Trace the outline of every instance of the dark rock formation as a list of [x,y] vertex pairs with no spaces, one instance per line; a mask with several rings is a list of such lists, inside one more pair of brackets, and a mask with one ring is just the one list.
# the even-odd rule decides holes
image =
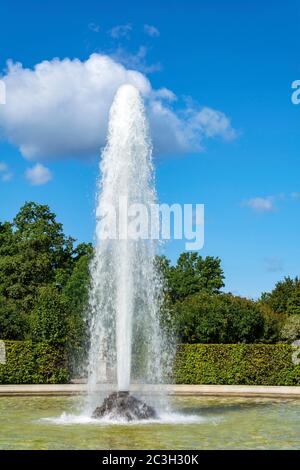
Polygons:
[[108,416],[112,418],[119,418],[124,419],[128,421],[148,419],[156,417],[156,413],[153,407],[149,406],[145,403],[131,395],[130,395],[128,391],[118,391],[120,392],[115,392],[106,397],[102,405],[96,408],[92,415],[93,418],[102,418]]

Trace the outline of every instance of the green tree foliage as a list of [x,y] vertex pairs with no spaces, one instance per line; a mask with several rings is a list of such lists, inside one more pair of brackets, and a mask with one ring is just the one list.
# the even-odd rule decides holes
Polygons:
[[63,290],[63,294],[68,298],[69,314],[68,318],[69,322],[69,341],[72,348],[81,347],[86,340],[86,334],[85,321],[86,317],[85,313],[87,306],[89,285],[90,281],[89,265],[92,257],[93,251],[91,244],[80,244],[76,250],[76,256],[72,273],[67,282]]
[[177,332],[180,341],[184,343],[222,343],[255,342],[263,336],[264,328],[264,318],[257,304],[250,300],[228,294],[221,294],[217,295],[206,292],[202,292],[188,297],[181,302],[177,302],[174,306],[174,313]]
[[[20,210],[13,221],[0,223],[0,339],[44,341],[51,345],[60,344],[68,353],[81,350],[88,339],[85,318],[89,286],[89,266],[93,251],[91,244],[80,244],[74,248],[75,240],[65,235],[62,226],[48,206],[28,202]],[[180,255],[175,265],[171,265],[170,261],[165,257],[157,257],[157,264],[164,280],[164,300],[161,316],[161,324],[171,339],[175,332],[180,341],[190,343],[276,342],[284,337],[287,342],[293,333],[282,334],[282,328],[288,314],[290,319],[300,313],[300,280],[287,277],[276,285],[272,293],[264,293],[258,302],[245,299],[220,292],[225,282],[220,258],[208,256],[204,258],[195,252],[185,252]],[[284,328],[290,327],[288,321]],[[290,324],[298,322],[290,320]]]
[[21,312],[30,312],[35,303],[37,288],[55,281],[56,277],[58,282],[66,279],[71,272],[72,267],[73,239],[64,235],[61,224],[57,222],[55,216],[46,205],[41,205],[31,202],[25,204],[19,211],[12,224],[3,224],[1,232],[0,263],[0,294],[7,298],[15,300]]
[[287,317],[282,329],[281,334],[281,339],[288,342],[292,343],[293,341],[298,340],[300,339],[300,316],[297,314],[293,315],[290,315]]
[[290,314],[300,314],[300,281],[298,281],[297,285],[288,301],[287,306],[287,313]]
[[219,291],[224,285],[224,276],[219,258],[208,257],[202,258],[196,253],[182,253],[174,267],[166,257],[158,257],[157,261],[158,267],[165,281],[165,300],[162,312],[162,324],[171,332],[175,330],[180,341],[189,343],[200,342],[231,342],[240,341],[244,342],[259,341],[267,343],[273,343],[280,340],[281,329],[285,319],[285,315],[274,311],[268,304],[262,301],[255,302],[228,294],[223,294]]
[[171,266],[169,261],[165,257],[161,257],[160,262],[160,267],[166,281],[168,293],[172,302],[181,301],[187,297],[196,293],[204,290],[211,293],[217,293],[224,285],[224,274],[221,265],[221,260],[216,257],[209,257],[203,258],[195,252],[184,252],[179,257],[176,266]]
[[284,324],[286,320],[286,315],[281,313],[274,312],[268,305],[260,301],[257,304],[263,316],[264,322],[264,330],[263,335],[261,338],[261,342],[268,343],[273,343],[277,342],[281,340],[281,331]]
[[289,277],[285,277],[283,281],[278,281],[271,293],[263,293],[261,297],[261,301],[265,303],[271,307],[275,312],[280,313],[300,313],[300,281],[297,277],[293,279]]
[[0,339],[7,339],[16,340],[23,339],[25,334],[28,330],[28,322],[23,316],[19,314],[15,303],[0,296]]
[[62,225],[56,219],[55,215],[47,205],[40,205],[29,201],[19,211],[12,223],[6,222],[0,224],[0,337],[10,339],[33,339],[37,341],[47,340],[52,342],[63,341],[72,343],[80,341],[84,335],[84,323],[82,319],[82,312],[87,298],[88,282],[88,265],[92,252],[92,246],[88,244],[80,244],[74,249],[74,239],[65,236]]
[[68,300],[53,284],[38,288],[37,301],[32,314],[31,321],[32,339],[37,342],[62,343],[66,341],[69,333],[68,324]]

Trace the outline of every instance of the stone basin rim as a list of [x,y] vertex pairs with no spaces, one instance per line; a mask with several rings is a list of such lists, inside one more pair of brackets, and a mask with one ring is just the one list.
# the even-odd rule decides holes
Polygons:
[[[146,391],[136,385],[132,386],[130,392],[135,393],[140,390],[144,395],[156,393],[164,392],[172,396],[200,396],[233,397],[257,398],[261,397],[272,398],[300,398],[300,386],[263,386],[257,385],[253,386],[239,385],[199,385],[170,384],[166,385],[147,385]],[[57,396],[80,395],[86,394],[86,384],[82,383],[71,383],[69,384],[26,384],[0,385],[0,396]],[[101,389],[105,392],[112,389],[106,384],[99,385],[99,390]]]

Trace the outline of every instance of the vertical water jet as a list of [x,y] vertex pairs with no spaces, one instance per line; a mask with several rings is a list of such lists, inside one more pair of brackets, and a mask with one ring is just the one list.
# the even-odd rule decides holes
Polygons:
[[[102,155],[100,167],[101,171],[96,216],[96,241],[95,252],[91,267],[91,287],[89,301],[91,315],[90,328],[90,346],[88,368],[88,388],[91,396],[95,393],[98,383],[110,383],[112,391],[118,391],[112,396],[122,407],[126,407],[133,397],[119,392],[129,392],[132,381],[140,383],[160,383],[162,379],[162,361],[164,354],[162,335],[159,325],[159,313],[162,296],[162,282],[155,266],[155,259],[157,252],[157,241],[150,238],[149,213],[150,206],[157,203],[152,164],[152,149],[143,102],[139,92],[134,86],[125,84],[118,89],[110,111],[107,143]],[[140,212],[135,232],[127,223],[134,222],[131,209],[138,206],[146,209]],[[112,404],[112,400],[107,399],[103,405],[103,414]],[[141,227],[148,227],[148,233],[142,232]],[[153,414],[149,408],[144,414]],[[143,408],[136,403],[136,408]]]

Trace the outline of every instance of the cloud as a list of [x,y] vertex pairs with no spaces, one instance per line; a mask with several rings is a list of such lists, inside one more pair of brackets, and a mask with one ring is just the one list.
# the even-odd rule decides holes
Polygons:
[[121,64],[130,69],[134,69],[143,73],[146,74],[152,73],[160,71],[162,67],[160,63],[156,63],[148,65],[146,61],[146,58],[148,50],[146,46],[140,46],[136,53],[132,53],[121,47],[117,48],[115,52],[111,56],[114,60]]
[[242,205],[250,208],[256,212],[271,212],[276,209],[275,202],[279,203],[282,202],[287,202],[292,200],[296,200],[300,197],[300,193],[296,192],[292,192],[287,194],[286,193],[282,193],[275,195],[264,197],[254,197],[242,202]]
[[96,33],[99,33],[101,29],[99,25],[95,23],[91,22],[90,24],[89,22],[88,28],[92,31]]
[[10,170],[8,165],[4,162],[0,162],[0,180],[3,182],[10,182],[14,175],[13,174]]
[[43,185],[49,182],[52,178],[52,174],[50,170],[48,168],[41,164],[37,163],[37,164],[33,166],[33,167],[26,170],[25,175],[26,179],[33,185]]
[[172,102],[173,101],[177,101],[177,97],[176,96],[172,91],[166,88],[160,88],[160,89],[152,91],[152,96],[159,99],[165,99]]
[[12,172],[7,172],[1,175],[1,181],[3,182],[7,182],[11,181],[14,175]]
[[1,75],[0,77],[0,105],[5,105],[6,103],[6,89],[4,81],[1,80]]
[[249,199],[242,204],[245,206],[247,206],[256,212],[270,212],[275,210],[274,205],[273,198],[274,197],[271,196],[267,197],[257,197]]
[[144,26],[144,32],[150,36],[153,37],[159,37],[160,35],[160,33],[158,29],[152,25],[146,24]]
[[110,36],[114,39],[119,39],[117,38],[123,37],[128,38],[130,33],[132,30],[132,25],[128,23],[129,24],[119,25],[118,25],[114,27],[110,30],[109,31]]
[[187,121],[192,134],[193,130],[197,130],[201,129],[203,133],[207,137],[212,137],[221,136],[226,140],[230,140],[236,138],[236,131],[232,129],[230,121],[225,114],[219,111],[206,107],[204,107],[199,111],[192,108],[188,109],[185,111],[188,118]]
[[265,257],[264,260],[265,265],[268,272],[279,272],[283,271],[284,268],[283,261],[282,259],[276,256],[272,256],[274,257]]
[[[107,55],[93,54],[86,61],[66,59],[55,59],[39,63],[32,69],[25,68],[19,63],[8,62],[6,73],[2,78],[6,84],[7,94],[7,104],[0,107],[0,134],[11,143],[18,147],[24,157],[32,161],[40,161],[67,158],[94,158],[105,143],[109,108],[118,87],[127,82],[138,88],[144,98],[147,113],[149,117],[151,134],[155,153],[161,155],[175,155],[202,151],[205,144],[205,139],[219,137],[226,139],[234,138],[235,134],[228,117],[222,112],[206,107],[202,108],[196,105],[181,105],[172,91],[165,88],[153,89],[149,80],[143,73],[127,68]],[[176,100],[176,110],[173,104]]]

